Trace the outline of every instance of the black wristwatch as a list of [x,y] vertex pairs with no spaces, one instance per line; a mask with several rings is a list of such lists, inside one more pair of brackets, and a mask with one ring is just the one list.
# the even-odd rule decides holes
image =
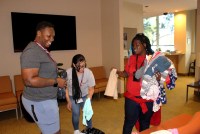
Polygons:
[[53,87],[58,87],[57,77],[56,79],[55,77],[55,81]]

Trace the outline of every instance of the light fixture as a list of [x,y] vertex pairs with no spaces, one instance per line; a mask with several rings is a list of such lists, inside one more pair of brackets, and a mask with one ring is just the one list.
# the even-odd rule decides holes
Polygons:
[[168,13],[169,12],[164,12],[163,15],[167,15]]

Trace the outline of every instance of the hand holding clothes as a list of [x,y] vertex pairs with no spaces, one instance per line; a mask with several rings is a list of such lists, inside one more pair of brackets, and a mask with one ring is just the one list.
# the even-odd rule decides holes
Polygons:
[[87,126],[87,124],[86,119],[88,121],[92,118],[93,114],[93,111],[90,98],[87,98],[84,105],[83,110],[83,124]]

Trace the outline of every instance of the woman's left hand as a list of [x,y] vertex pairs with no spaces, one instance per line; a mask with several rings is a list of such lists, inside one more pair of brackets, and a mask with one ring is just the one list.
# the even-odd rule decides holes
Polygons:
[[68,102],[67,103],[67,109],[71,112],[72,109],[72,105],[70,101]]
[[159,72],[155,72],[155,76],[157,81],[160,81],[161,77],[161,73]]

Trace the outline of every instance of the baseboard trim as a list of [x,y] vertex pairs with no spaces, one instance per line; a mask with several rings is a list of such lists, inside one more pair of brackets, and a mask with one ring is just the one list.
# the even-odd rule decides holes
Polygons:
[[188,76],[188,73],[178,73],[178,76]]
[[118,93],[118,97],[120,98],[124,97],[124,93]]

